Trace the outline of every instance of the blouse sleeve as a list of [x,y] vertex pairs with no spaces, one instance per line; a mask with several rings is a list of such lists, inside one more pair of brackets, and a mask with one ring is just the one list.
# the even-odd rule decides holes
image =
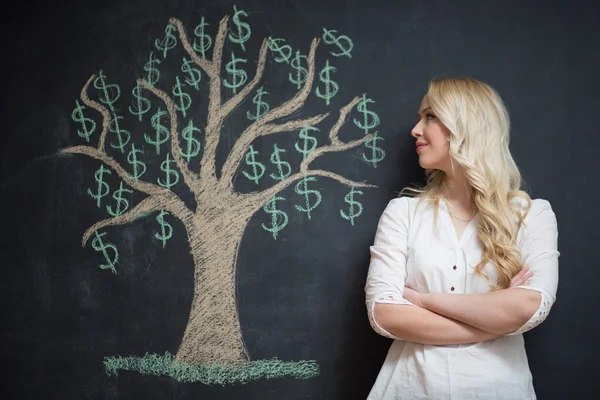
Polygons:
[[543,322],[549,314],[551,308],[556,300],[556,295],[558,283],[558,259],[560,254],[557,249],[558,234],[556,217],[548,201],[540,199],[532,200],[531,210],[526,218],[521,239],[521,251],[524,266],[528,266],[533,273],[529,285],[517,286],[514,287],[538,291],[541,295],[540,305],[534,315],[521,327],[516,331],[507,335],[514,335],[524,333],[534,328]]
[[374,318],[374,308],[376,303],[415,305],[409,301],[404,299],[403,295],[406,277],[408,222],[408,197],[391,199],[380,218],[378,225],[374,243],[370,248],[371,257],[365,286],[366,302],[368,317],[372,328],[381,335],[393,339],[402,339],[395,336],[381,327]]

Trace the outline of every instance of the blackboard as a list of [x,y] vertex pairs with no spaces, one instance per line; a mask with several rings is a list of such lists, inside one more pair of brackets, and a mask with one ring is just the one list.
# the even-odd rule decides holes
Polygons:
[[[557,301],[547,321],[524,337],[538,399],[586,398],[597,386],[596,337],[599,300],[595,283],[600,279],[596,256],[599,189],[597,114],[600,104],[599,7],[591,2],[441,1],[122,1],[21,2],[6,14],[3,29],[3,91],[1,127],[0,224],[4,276],[1,283],[2,321],[3,398],[122,399],[365,399],[391,342],[371,331],[365,312],[363,290],[375,228],[382,210],[403,186],[423,181],[409,133],[429,79],[440,76],[470,76],[496,87],[510,110],[512,126],[511,149],[531,195],[550,200],[559,222],[560,278]],[[259,65],[264,65],[260,81],[253,82]]]

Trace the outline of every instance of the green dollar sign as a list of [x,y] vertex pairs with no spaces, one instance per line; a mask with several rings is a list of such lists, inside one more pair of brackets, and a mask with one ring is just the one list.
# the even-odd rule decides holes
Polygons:
[[113,104],[119,99],[120,95],[120,87],[116,84],[107,84],[102,70],[100,70],[98,77],[95,78],[93,83],[95,88],[101,91],[100,96],[100,101],[104,104],[108,106],[113,113],[115,109]]
[[[341,208],[340,211],[340,215],[345,219],[350,221],[352,226],[354,226],[354,219],[358,217],[362,214],[363,208],[361,203],[354,200],[354,195],[357,194],[361,195],[364,193],[359,190],[355,190],[353,186],[350,191],[345,197],[345,201],[349,206],[349,211],[347,215]],[[359,208],[355,211],[355,207]]]
[[262,86],[258,91],[258,93],[253,97],[253,102],[256,106],[256,114],[252,114],[247,110],[247,118],[250,120],[257,120],[269,111],[270,108],[267,102],[262,101],[262,96],[268,94],[268,92],[264,91]]
[[129,105],[129,112],[135,116],[137,116],[139,121],[142,122],[142,116],[150,110],[151,104],[150,100],[142,96],[141,93],[142,88],[138,82],[136,86],[132,91],[135,101],[133,102],[133,106]]
[[71,115],[73,121],[76,122],[81,123],[82,127],[82,130],[77,129],[78,135],[83,138],[89,143],[90,141],[90,137],[93,133],[96,127],[96,123],[92,119],[88,118],[83,115],[83,110],[87,108],[81,105],[77,99],[76,101],[76,106]]
[[290,45],[284,45],[282,46],[278,43],[282,41],[285,42],[285,39],[281,38],[277,38],[275,39],[269,38],[268,47],[272,52],[280,54],[279,57],[275,56],[275,61],[279,63],[283,62],[288,63],[292,53],[292,49]]
[[222,81],[227,88],[233,89],[233,93],[236,94],[238,88],[245,84],[247,80],[247,74],[244,70],[238,69],[237,70],[236,63],[239,62],[245,63],[247,61],[246,59],[236,58],[232,51],[232,59],[226,66],[226,71],[232,75],[233,83],[230,83],[226,80]]
[[117,217],[123,214],[129,207],[129,203],[127,199],[123,197],[123,193],[126,192],[131,194],[133,191],[129,189],[123,187],[123,182],[120,182],[120,186],[112,195],[113,199],[117,202],[116,208],[114,211],[110,204],[106,208],[109,214],[114,217]]
[[206,57],[206,51],[210,48],[212,44],[212,40],[210,36],[204,33],[204,27],[209,25],[207,22],[206,24],[203,16],[201,22],[195,29],[194,33],[196,37],[194,40],[193,47],[194,51],[199,52],[204,60]]
[[[300,139],[303,139],[303,147],[299,146],[298,142],[295,142],[295,147],[297,151],[303,154],[303,160],[305,160],[307,155],[316,149],[318,142],[315,137],[309,135],[309,131],[320,131],[317,127],[307,126],[300,131],[299,136]],[[310,141],[312,143],[309,148],[308,142]]]
[[326,101],[326,105],[330,105],[330,100],[336,95],[339,89],[339,85],[331,79],[331,72],[335,72],[336,68],[329,65],[329,60],[327,60],[326,64],[319,74],[320,81],[325,85],[324,93],[320,90],[320,86],[316,88],[316,95]]
[[237,28],[237,37],[232,33],[229,34],[229,38],[233,43],[240,44],[244,52],[245,50],[244,43],[249,39],[251,34],[251,30],[249,24],[244,22],[239,21],[240,15],[247,17],[248,15],[245,11],[241,10],[238,11],[234,4],[234,11],[233,22]]
[[148,144],[155,146],[156,154],[160,156],[160,146],[168,141],[170,136],[169,130],[161,123],[161,118],[167,115],[169,113],[166,111],[162,111],[159,107],[156,112],[151,119],[152,126],[155,130],[155,139],[151,138],[148,134],[144,134],[145,139]]
[[177,98],[177,102],[175,104],[175,109],[181,112],[184,118],[186,117],[186,110],[191,106],[192,100],[190,95],[182,91],[182,86],[180,82],[178,75],[176,78],[176,84],[173,86],[172,91],[173,95]]
[[[110,269],[115,274],[117,274],[115,267],[118,261],[118,252],[116,246],[110,243],[106,244],[103,243],[102,238],[107,233],[101,233],[95,232],[95,237],[92,242],[92,246],[94,250],[102,252],[107,263],[108,264],[99,264],[101,269]],[[111,249],[113,253],[113,258],[109,257],[107,249]]]
[[158,82],[160,78],[160,71],[156,66],[162,62],[158,59],[154,58],[155,57],[151,51],[149,59],[146,63],[143,68],[147,72],[147,76],[145,80],[150,86],[154,86]]
[[201,149],[201,144],[199,140],[193,137],[194,130],[200,132],[200,129],[196,128],[191,120],[190,120],[187,126],[183,130],[182,134],[182,138],[186,141],[186,151],[181,150],[181,155],[185,158],[187,162],[190,162],[191,158],[197,156]]
[[186,83],[194,88],[194,89],[199,90],[199,85],[198,85],[201,80],[202,75],[199,69],[190,67],[193,62],[185,57],[184,56],[181,71],[188,74],[188,78],[184,79]]
[[342,51],[338,53],[330,52],[333,55],[337,57],[342,56],[346,56],[352,59],[351,52],[354,46],[352,40],[348,36],[342,35],[337,37],[333,35],[338,32],[335,30],[327,30],[326,28],[322,28],[324,32],[322,37],[326,44],[334,44]]
[[[275,180],[282,180],[291,174],[291,168],[290,163],[281,160],[279,153],[287,152],[286,150],[277,148],[277,144],[274,144],[274,150],[270,157],[270,161],[275,164],[278,170],[279,174],[280,175],[276,175],[272,173],[269,175]],[[284,174],[282,167],[284,165],[287,169],[287,173]]]
[[295,57],[291,62],[291,67],[295,70],[295,74],[289,73],[289,80],[291,83],[296,85],[297,89],[300,89],[304,83],[306,83],[308,76],[308,69],[302,65],[302,60],[305,60],[308,65],[308,61],[306,56],[301,55],[300,51],[296,51]]
[[166,210],[162,210],[156,218],[161,227],[161,233],[155,233],[155,237],[162,242],[163,248],[165,248],[166,242],[172,237],[173,229],[169,223],[164,220],[164,216],[170,214]]
[[95,172],[94,176],[96,181],[98,185],[97,193],[95,194],[88,188],[87,192],[92,198],[96,199],[97,207],[100,208],[101,203],[101,199],[109,193],[109,186],[103,179],[104,174],[110,175],[111,171],[104,168],[104,165],[101,165],[99,169]]
[[165,161],[161,165],[161,169],[165,174],[165,179],[163,182],[159,177],[157,181],[159,185],[169,190],[179,182],[179,174],[176,169],[171,169],[171,163],[177,164],[174,160],[170,160],[170,153],[167,153]]
[[117,138],[117,144],[111,143],[111,147],[118,149],[123,153],[125,152],[125,147],[129,142],[131,135],[129,131],[120,128],[119,120],[123,119],[123,117],[113,114],[113,117],[110,122],[109,127],[110,132],[114,133]]
[[357,110],[363,114],[363,121],[354,118],[354,122],[359,128],[364,130],[366,136],[370,130],[374,128],[380,124],[380,120],[378,115],[373,111],[368,109],[368,103],[375,103],[373,100],[366,97],[366,94],[363,94],[361,101],[357,104]]
[[169,50],[173,48],[177,45],[177,37],[172,33],[178,29],[172,24],[168,23],[165,29],[165,37],[162,41],[158,39],[155,40],[155,46],[157,50],[162,51],[163,59],[165,59]]
[[[260,179],[264,174],[265,170],[265,166],[261,163],[255,160],[255,155],[260,154],[252,148],[254,147],[251,145],[249,151],[245,157],[246,164],[252,168],[253,176],[243,170],[242,172],[249,180],[254,181],[257,185]],[[257,170],[260,169],[260,172]]]
[[[261,224],[263,228],[267,231],[272,233],[274,239],[277,239],[277,234],[287,226],[289,220],[287,215],[284,211],[276,209],[276,204],[277,200],[285,200],[285,198],[277,196],[273,196],[267,203],[263,208],[266,213],[271,215],[271,227],[266,226],[265,223]],[[283,218],[283,221],[280,221],[280,218]]]
[[370,150],[370,159],[363,153],[363,159],[369,163],[371,163],[375,169],[377,167],[377,163],[382,161],[385,156],[385,151],[377,146],[377,140],[384,140],[383,138],[378,136],[376,131],[372,135],[372,137],[365,142],[365,146]]
[[[313,181],[317,181],[316,177],[312,176],[306,176],[296,184],[295,188],[295,192],[300,195],[303,195],[305,199],[305,204],[306,208],[295,204],[295,208],[299,211],[307,213],[307,216],[310,221],[311,218],[311,211],[315,209],[320,203],[322,199],[321,193],[317,190],[312,190],[308,189],[307,183]],[[309,196],[311,194],[317,197],[312,206]]]
[[138,182],[139,178],[144,174],[146,170],[146,166],[144,162],[140,161],[137,157],[137,153],[143,154],[143,151],[135,148],[134,144],[131,145],[131,150],[128,155],[127,159],[129,163],[133,169],[133,175],[129,176],[136,182]]

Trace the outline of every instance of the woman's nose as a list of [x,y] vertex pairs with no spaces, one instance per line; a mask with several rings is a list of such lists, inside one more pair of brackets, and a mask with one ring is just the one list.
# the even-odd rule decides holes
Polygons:
[[412,135],[415,139],[416,138],[422,135],[422,131],[420,125],[420,123],[418,123],[412,128],[411,133],[411,137]]

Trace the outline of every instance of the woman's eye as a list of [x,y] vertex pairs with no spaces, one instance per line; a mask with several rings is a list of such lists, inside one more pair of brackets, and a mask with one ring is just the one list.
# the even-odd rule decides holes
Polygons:
[[431,114],[426,114],[427,119],[430,119],[435,118],[435,115]]

